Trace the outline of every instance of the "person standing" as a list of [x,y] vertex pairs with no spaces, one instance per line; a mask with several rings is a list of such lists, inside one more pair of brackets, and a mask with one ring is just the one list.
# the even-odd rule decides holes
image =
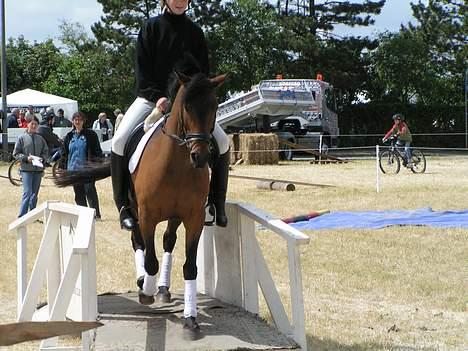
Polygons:
[[18,124],[19,114],[20,110],[17,108],[13,108],[11,114],[8,116],[7,121],[7,128],[19,128],[19,122]]
[[100,114],[99,112],[98,118],[93,124],[92,129],[95,130],[101,130],[102,136],[102,141],[106,141],[112,138],[113,125],[112,125],[111,121],[107,118],[107,114],[105,112],[101,112]]
[[116,119],[115,120],[115,132],[116,132],[124,116],[124,115],[121,110],[122,109],[115,109],[114,111],[114,115]]
[[[62,152],[62,157],[60,160],[60,168],[70,170],[77,170],[83,168],[87,162],[99,161],[103,156],[97,134],[92,130],[84,128],[85,118],[83,112],[75,112],[72,117],[73,129],[65,137]],[[95,218],[100,220],[101,216],[98,197],[94,181],[90,183],[74,185],[75,201],[77,205],[83,206],[87,206],[96,209]]]
[[42,137],[36,133],[39,123],[37,118],[34,116],[28,124],[26,132],[19,137],[15,144],[13,154],[16,159],[21,160],[20,172],[22,177],[23,191],[20,209],[18,217],[20,217],[36,207],[41,181],[44,171],[44,163],[48,156],[48,149],[46,141]]
[[72,127],[72,125],[71,121],[64,117],[64,110],[60,108],[60,109],[57,110],[57,114],[54,119],[54,122],[53,127]]

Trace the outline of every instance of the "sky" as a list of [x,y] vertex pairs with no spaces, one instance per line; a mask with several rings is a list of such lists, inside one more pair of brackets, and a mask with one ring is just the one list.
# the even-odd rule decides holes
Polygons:
[[[54,39],[58,38],[59,32],[58,27],[62,20],[69,22],[78,22],[82,24],[87,31],[91,34],[90,28],[93,23],[98,22],[102,13],[102,6],[95,0],[5,0],[6,26],[6,38],[16,38],[23,34],[25,39],[31,42],[37,41],[42,42],[49,38]],[[387,0],[380,15],[376,17],[376,21],[374,26],[366,28],[358,28],[340,27],[336,29],[335,33],[341,35],[370,35],[387,30],[393,32],[398,31],[401,23],[405,24],[412,19],[412,15],[409,0]]]

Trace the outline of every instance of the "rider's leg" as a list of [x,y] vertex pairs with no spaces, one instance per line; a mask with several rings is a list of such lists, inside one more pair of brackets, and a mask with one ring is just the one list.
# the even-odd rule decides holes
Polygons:
[[227,217],[225,211],[225,204],[228,181],[228,175],[230,159],[229,146],[229,140],[226,134],[216,122],[213,135],[217,143],[220,155],[219,158],[215,159],[212,169],[209,198],[208,202],[214,204],[216,211],[216,224],[221,227],[227,227]]
[[124,155],[124,151],[127,140],[130,134],[137,125],[144,120],[149,113],[153,110],[155,104],[145,99],[138,97],[128,109],[117,130],[112,140],[111,167],[112,182],[114,198],[115,203],[120,215],[120,220],[121,228],[132,231],[136,225],[136,221],[133,217],[129,208],[129,201],[128,196],[130,175],[129,175],[127,158]]
[[412,160],[412,155],[410,146],[411,142],[407,141],[406,143],[405,141],[405,153],[407,161],[407,164],[410,164]]

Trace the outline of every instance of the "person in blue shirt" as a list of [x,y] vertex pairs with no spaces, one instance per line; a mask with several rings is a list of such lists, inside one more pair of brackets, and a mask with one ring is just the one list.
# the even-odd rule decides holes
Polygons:
[[[100,160],[103,156],[99,141],[97,134],[93,131],[84,127],[85,118],[83,112],[75,112],[72,117],[73,129],[65,137],[62,152],[62,157],[60,160],[60,168],[70,170],[76,170],[82,168],[88,162],[95,162]],[[94,181],[86,184],[78,184],[73,186],[76,204],[82,206],[88,206],[96,210],[95,217],[100,220],[101,216],[98,197]]]

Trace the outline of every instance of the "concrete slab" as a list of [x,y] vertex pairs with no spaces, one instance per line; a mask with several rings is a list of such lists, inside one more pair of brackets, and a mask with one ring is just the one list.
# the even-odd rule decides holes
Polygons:
[[126,293],[128,294],[104,295],[98,297],[98,308],[100,320],[105,325],[97,329],[95,341],[95,351],[122,350],[168,351],[189,350],[286,350],[299,348],[296,343],[283,335],[279,331],[256,316],[245,311],[235,306],[229,305],[203,295],[198,294],[198,315],[197,319],[201,328],[201,339],[194,341],[188,341],[184,339],[182,330],[183,302],[183,294],[173,294],[173,302],[169,304],[145,306],[139,304],[137,293]]

